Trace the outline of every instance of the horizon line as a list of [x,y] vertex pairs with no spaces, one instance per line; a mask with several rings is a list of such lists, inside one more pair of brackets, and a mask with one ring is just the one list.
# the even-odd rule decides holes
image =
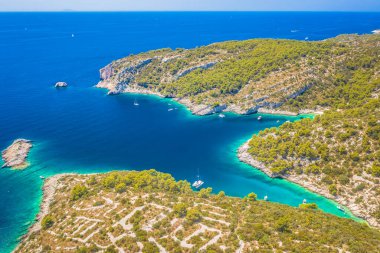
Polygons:
[[342,13],[380,13],[380,10],[373,11],[373,10],[343,10],[74,10],[68,9],[70,10],[0,10],[0,13],[53,13],[51,12],[58,13],[78,13],[82,12],[91,13],[109,13],[114,12],[112,13],[123,12],[125,13],[130,12],[162,12],[160,13],[167,12],[216,12],[214,13],[221,12],[246,12],[244,13],[253,12],[279,12],[288,13],[292,12],[294,13],[307,12],[311,13],[315,12],[324,13],[331,13],[335,12]]

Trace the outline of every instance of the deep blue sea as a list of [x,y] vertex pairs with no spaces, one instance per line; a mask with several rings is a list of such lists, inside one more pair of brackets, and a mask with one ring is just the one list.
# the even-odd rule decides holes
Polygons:
[[[160,171],[172,173],[176,179],[194,180],[198,169],[205,185],[213,187],[214,191],[224,190],[229,195],[244,196],[251,192],[257,193],[260,199],[268,194],[270,200],[296,206],[305,198],[310,202],[316,202],[322,210],[341,216],[346,216],[337,210],[335,203],[283,180],[269,178],[259,171],[239,162],[236,156],[236,149],[253,134],[268,127],[278,126],[287,120],[295,120],[299,118],[263,115],[263,121],[257,121],[257,115],[243,116],[229,114],[223,119],[213,116],[198,117],[193,115],[185,108],[169,100],[150,96],[134,95],[106,96],[106,91],[92,87],[99,81],[98,69],[115,59],[148,50],[166,47],[175,48],[191,48],[219,41],[258,38],[278,38],[320,40],[344,33],[368,33],[380,27],[380,13],[257,13],[253,12],[189,13],[127,13],[0,13],[0,149],[5,149],[15,138],[26,138],[35,141],[29,160],[31,166],[21,171],[14,171],[7,168],[0,170],[0,252],[9,252],[15,247],[18,238],[26,232],[38,212],[41,196],[42,181],[39,176],[48,176],[64,172],[75,172],[82,173],[132,169],[140,170],[154,168]],[[64,81],[69,84],[69,88],[58,90],[52,86],[58,81]],[[132,106],[135,99],[141,103],[139,107]],[[175,106],[179,110],[167,111]]]

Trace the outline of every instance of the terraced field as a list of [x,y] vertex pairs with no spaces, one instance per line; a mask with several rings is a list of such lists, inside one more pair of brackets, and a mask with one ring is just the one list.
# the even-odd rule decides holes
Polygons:
[[209,188],[196,192],[192,191],[188,182],[182,181],[177,182],[168,174],[159,173],[153,170],[138,172],[117,172],[95,175],[66,175],[56,180],[49,210],[40,223],[42,229],[34,229],[22,242],[15,252],[196,252],[262,252],[268,250],[307,252],[359,252],[364,248],[369,252],[378,252],[380,248],[380,232],[351,220],[339,218],[314,209],[314,205],[305,205],[298,208],[262,201],[256,201],[255,194],[250,194],[245,199],[226,197],[222,191],[217,195],[211,194]]

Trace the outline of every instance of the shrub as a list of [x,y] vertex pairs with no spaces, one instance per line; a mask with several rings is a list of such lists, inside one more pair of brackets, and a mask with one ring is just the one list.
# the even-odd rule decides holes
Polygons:
[[317,165],[313,164],[309,166],[308,166],[307,171],[308,173],[317,174],[315,175],[320,174],[320,169]]
[[145,253],[156,253],[160,252],[158,247],[154,244],[150,242],[147,242],[143,243],[143,248],[142,252]]
[[353,190],[353,192],[359,192],[365,189],[365,184],[363,183],[361,183],[357,185]]
[[257,199],[257,195],[254,193],[252,192],[247,195],[247,199],[250,201],[256,201]]
[[105,253],[117,253],[118,252],[115,247],[116,246],[111,245],[113,246],[109,246],[105,251]]
[[372,168],[372,175],[378,177],[380,177],[380,166],[378,165],[373,165]]
[[126,183],[120,183],[118,184],[117,184],[115,188],[116,192],[121,193],[125,192],[127,188],[125,184]]
[[187,213],[187,205],[184,203],[178,203],[173,206],[173,210],[177,217],[185,217]]
[[84,246],[77,248],[75,252],[78,253],[94,253],[99,252],[100,249],[95,245],[92,245],[89,247]]
[[88,184],[91,185],[95,185],[97,182],[96,178],[93,174],[87,181]]
[[99,201],[95,201],[93,205],[94,206],[100,206],[104,205],[105,201],[103,200],[97,200]]
[[217,196],[219,198],[224,198],[225,196],[225,192],[224,191],[220,191]]
[[278,161],[273,162],[271,170],[274,173],[278,174],[282,174],[282,175],[286,173],[289,169],[292,169],[292,165],[286,161],[280,160]]
[[47,215],[42,219],[41,224],[42,228],[45,230],[53,226],[54,225],[54,221],[51,215]]
[[303,203],[305,204],[301,204],[300,203],[299,208],[304,209],[318,209],[318,205],[315,203]]
[[74,186],[71,192],[71,199],[74,200],[74,201],[79,199],[84,196],[88,193],[88,190],[84,185],[78,184]]
[[199,191],[198,196],[202,198],[208,198],[210,195],[212,191],[212,188],[208,187],[209,188],[204,188]]
[[358,152],[354,152],[350,154],[350,158],[354,161],[356,162],[360,160],[360,158]]
[[112,173],[110,174],[106,177],[103,179],[102,183],[104,187],[109,188],[114,188],[116,184],[117,182],[118,184],[119,178],[115,175],[117,174]]
[[377,207],[377,208],[372,214],[379,222],[380,220],[380,206]]
[[193,208],[189,210],[188,209],[186,216],[186,221],[190,224],[191,224],[201,221],[202,217],[201,213],[198,208]]
[[285,217],[282,217],[278,219],[275,223],[275,229],[279,232],[290,232],[290,224],[289,219]]
[[339,182],[343,185],[347,185],[350,181],[349,177],[346,175],[340,175],[338,178]]
[[337,188],[335,184],[331,184],[333,185],[330,185],[328,189],[329,189],[330,194],[331,194],[335,196],[337,195]]

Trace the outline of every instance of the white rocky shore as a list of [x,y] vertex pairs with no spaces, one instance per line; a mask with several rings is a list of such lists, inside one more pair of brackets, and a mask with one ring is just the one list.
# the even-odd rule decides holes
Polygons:
[[319,185],[317,180],[310,180],[311,178],[305,175],[290,174],[282,175],[275,174],[267,167],[262,163],[254,159],[248,152],[249,148],[249,140],[242,145],[238,150],[238,156],[239,160],[253,167],[262,171],[269,176],[273,178],[275,177],[282,178],[297,184],[309,190],[332,200],[346,207],[356,216],[365,220],[372,226],[376,227],[380,227],[380,223],[374,218],[370,216],[363,210],[352,200],[341,197],[340,196],[336,197],[330,194],[327,187],[322,187]]
[[[37,215],[35,222],[28,230],[26,234],[22,236],[21,241],[21,242],[30,236],[32,233],[37,232],[42,228],[41,222],[44,216],[46,216],[49,212],[50,205],[54,199],[54,197],[56,190],[60,187],[59,185],[60,179],[66,176],[71,175],[75,175],[72,173],[65,173],[63,174],[58,174],[53,176],[46,179],[43,186],[43,199],[40,206],[40,210],[38,214]],[[17,247],[16,249],[13,251],[16,251]]]
[[[181,98],[169,97],[181,104],[185,106],[195,115],[201,116],[208,115],[225,112],[232,112],[238,114],[244,115],[256,113],[261,113],[270,114],[291,116],[295,116],[306,113],[313,114],[311,113],[319,114],[320,112],[309,110],[302,111],[298,112],[294,112],[282,110],[266,108],[266,107],[255,106],[254,108],[244,109],[239,106],[234,104],[228,105],[222,104],[217,106],[213,106],[204,104],[197,104],[193,102],[187,98]],[[115,84],[107,80],[102,80],[94,87],[100,88],[104,88],[108,90],[107,95],[116,95],[122,93],[131,93],[138,94],[155,95],[161,97],[166,97],[158,92],[138,86],[134,85],[127,85],[122,87]]]
[[22,169],[27,168],[28,164],[26,161],[26,159],[32,146],[32,144],[30,140],[22,139],[17,139],[6,149],[2,152],[2,158],[4,161],[4,163],[2,167],[10,167],[13,169]]

